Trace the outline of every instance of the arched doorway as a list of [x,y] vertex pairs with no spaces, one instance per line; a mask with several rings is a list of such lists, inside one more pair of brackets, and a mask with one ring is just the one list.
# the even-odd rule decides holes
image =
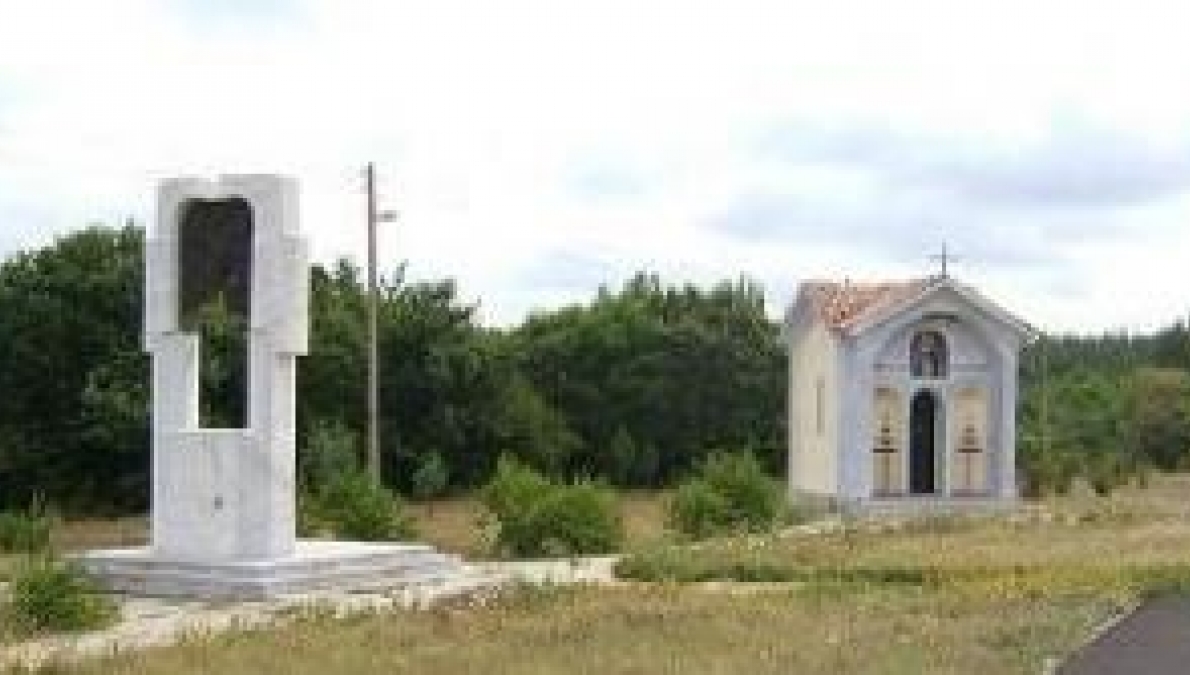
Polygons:
[[936,492],[936,468],[938,428],[941,418],[937,397],[930,390],[921,390],[914,396],[911,403],[910,420],[909,487],[912,494],[932,494]]

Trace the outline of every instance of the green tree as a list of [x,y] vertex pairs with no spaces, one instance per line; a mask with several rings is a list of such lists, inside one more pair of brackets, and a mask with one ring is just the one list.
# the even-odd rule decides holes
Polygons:
[[103,506],[116,509],[140,509],[147,504],[148,443],[146,397],[147,362],[140,347],[142,268],[142,231],[132,226],[117,230],[93,227],[70,234],[42,249],[13,255],[0,266],[0,387],[0,501],[0,507],[28,505],[37,494],[67,510]]
[[582,442],[581,452],[574,455],[566,472],[572,476],[607,474],[611,469],[599,450],[609,448],[621,428],[637,448],[649,454],[633,471],[625,470],[623,462],[614,470],[642,485],[655,485],[675,479],[700,461],[709,447],[756,447],[770,471],[779,470],[783,449],[785,354],[777,326],[766,317],[763,295],[756,284],[745,279],[718,284],[710,288],[665,286],[655,275],[637,274],[617,293],[603,289],[591,303],[533,315],[510,336],[520,371],[530,379],[535,389],[564,417]]
[[1190,373],[1184,370],[1171,368],[1139,368],[1124,380],[1122,394],[1124,398],[1123,413],[1125,436],[1135,459],[1168,471],[1187,467],[1187,460],[1190,455]]

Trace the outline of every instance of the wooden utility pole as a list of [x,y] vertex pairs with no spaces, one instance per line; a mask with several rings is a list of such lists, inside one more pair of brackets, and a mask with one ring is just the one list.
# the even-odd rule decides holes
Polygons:
[[367,464],[369,474],[378,485],[382,482],[379,443],[378,412],[379,404],[378,369],[378,315],[379,293],[377,277],[377,242],[376,231],[377,219],[374,164],[370,162],[365,166],[365,184],[367,207],[368,287],[368,423]]
[[1041,390],[1040,405],[1041,449],[1042,455],[1048,457],[1050,440],[1049,425],[1049,390],[1048,367],[1048,343],[1045,335],[1041,334],[1039,338],[1040,345],[1040,368]]
[[379,429],[378,316],[380,295],[377,268],[377,223],[395,221],[396,211],[379,211],[377,207],[375,169],[374,164],[370,162],[365,166],[365,184],[367,216],[368,271],[368,422],[367,465],[369,474],[379,485],[382,481]]

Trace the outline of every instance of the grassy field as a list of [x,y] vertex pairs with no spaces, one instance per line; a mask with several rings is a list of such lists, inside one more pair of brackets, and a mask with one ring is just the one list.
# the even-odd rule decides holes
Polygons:
[[946,594],[876,587],[856,592],[829,592],[809,587],[734,594],[686,586],[661,586],[541,591],[486,609],[449,609],[338,621],[313,619],[267,633],[222,636],[146,653],[90,663],[80,673],[285,673],[291,675],[331,673],[477,673],[543,675],[549,673],[909,673],[1036,673],[1043,656],[1065,650],[1110,610],[1110,604],[1089,599],[1060,600],[1038,605],[1024,598],[972,605]]
[[[770,583],[635,583],[599,588],[522,590],[486,607],[443,607],[429,612],[384,614],[337,620],[315,615],[267,632],[198,638],[178,646],[84,664],[78,672],[97,673],[559,673],[1038,673],[1045,659],[1070,652],[1102,621],[1149,593],[1187,587],[1190,577],[1190,476],[1162,477],[1147,489],[1128,488],[1106,500],[1083,494],[1029,507],[1011,517],[924,519],[894,530],[877,523],[851,523],[842,531],[816,536],[797,535],[724,540],[677,548],[663,546],[660,499],[640,494],[626,500],[625,512],[638,554],[629,562],[643,578],[701,579],[756,578]],[[427,538],[452,551],[483,550],[478,509],[469,501],[416,507],[416,516]],[[77,536],[99,537],[103,527],[79,524]],[[103,536],[136,538],[135,532],[116,527]]]

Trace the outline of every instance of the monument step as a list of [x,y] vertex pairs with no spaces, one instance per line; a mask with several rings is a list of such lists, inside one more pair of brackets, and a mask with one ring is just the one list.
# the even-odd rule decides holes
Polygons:
[[467,569],[458,556],[442,553],[424,545],[313,541],[299,541],[293,555],[271,560],[211,562],[175,561],[156,556],[150,548],[119,549],[87,552],[76,559],[106,587],[114,591],[143,595],[254,599],[321,589],[351,590],[398,588],[408,584],[451,579],[465,574]]

